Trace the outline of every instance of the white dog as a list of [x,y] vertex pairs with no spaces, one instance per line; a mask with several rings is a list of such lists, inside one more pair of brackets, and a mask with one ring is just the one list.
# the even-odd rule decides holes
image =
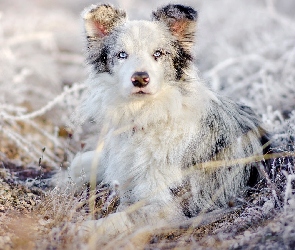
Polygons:
[[[137,224],[144,223],[153,224],[178,220],[197,215],[201,211],[207,211],[226,206],[242,191],[257,178],[255,169],[262,163],[255,161],[267,151],[269,147],[262,148],[268,140],[268,136],[257,117],[250,108],[235,103],[210,91],[197,76],[197,71],[193,66],[192,50],[196,31],[197,13],[193,8],[181,5],[168,5],[152,13],[152,21],[128,21],[125,12],[106,4],[90,6],[83,14],[87,41],[87,59],[92,68],[92,72],[88,82],[89,94],[82,106],[81,120],[94,119],[97,131],[94,144],[87,146],[93,150],[77,154],[69,169],[69,173],[73,181],[80,185],[92,178],[99,182],[111,183],[116,180],[119,184],[121,224],[116,221],[118,232]],[[126,208],[133,204],[140,204],[136,211],[127,213]],[[114,224],[105,222],[103,227],[107,228]]]

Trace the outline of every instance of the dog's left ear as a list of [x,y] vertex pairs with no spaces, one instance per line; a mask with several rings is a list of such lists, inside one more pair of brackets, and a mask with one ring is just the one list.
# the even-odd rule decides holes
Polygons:
[[176,5],[171,4],[159,9],[152,13],[153,20],[164,22],[168,27],[170,31],[177,39],[182,45],[185,49],[190,49],[194,42],[196,30],[197,20],[197,11],[190,7],[181,5]]

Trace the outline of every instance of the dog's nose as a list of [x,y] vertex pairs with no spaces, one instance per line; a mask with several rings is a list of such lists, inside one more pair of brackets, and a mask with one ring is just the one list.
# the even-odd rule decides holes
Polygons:
[[131,76],[131,80],[134,86],[137,87],[144,87],[148,84],[150,80],[149,76],[147,72],[136,72]]

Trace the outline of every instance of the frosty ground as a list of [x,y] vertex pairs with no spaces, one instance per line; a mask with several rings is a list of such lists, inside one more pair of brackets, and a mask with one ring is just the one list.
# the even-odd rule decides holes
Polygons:
[[[274,135],[274,142],[281,155],[273,160],[278,173],[269,183],[263,181],[245,195],[239,206],[201,215],[188,223],[150,230],[137,232],[124,238],[117,238],[110,242],[103,242],[103,235],[80,237],[68,222],[78,224],[87,218],[104,216],[114,210],[117,204],[116,196],[107,186],[99,185],[95,194],[95,210],[89,207],[90,190],[78,195],[74,194],[75,187],[70,185],[67,189],[60,190],[49,184],[50,175],[61,168],[67,167],[73,156],[81,147],[82,135],[71,127],[70,119],[83,93],[83,81],[88,74],[84,63],[82,47],[82,26],[78,13],[91,1],[33,1],[1,0],[0,5],[0,188],[0,249],[80,249],[84,247],[93,248],[101,243],[106,248],[136,248],[157,249],[191,248],[196,249],[295,249],[295,229],[294,164],[292,160],[294,149],[295,127],[295,18],[294,14],[295,4],[292,0],[239,1],[229,0],[185,1],[199,11],[198,42],[195,52],[200,75],[213,90],[252,107],[261,117],[266,126]],[[110,1],[126,9],[131,19],[147,19],[153,9],[168,1],[130,1]]]

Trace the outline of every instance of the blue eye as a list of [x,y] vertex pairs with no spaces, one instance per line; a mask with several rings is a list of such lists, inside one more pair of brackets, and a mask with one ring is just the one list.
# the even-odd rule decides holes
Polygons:
[[160,58],[158,57],[162,56],[162,52],[160,50],[156,50],[158,51],[155,51],[153,55],[155,59]]
[[118,53],[118,58],[121,59],[127,59],[128,58],[128,54],[124,51],[122,51]]

